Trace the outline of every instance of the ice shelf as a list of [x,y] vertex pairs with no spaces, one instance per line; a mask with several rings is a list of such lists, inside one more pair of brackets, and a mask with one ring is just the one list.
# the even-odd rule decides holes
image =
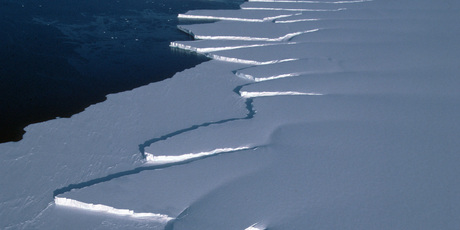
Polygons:
[[58,119],[29,126],[22,142],[0,144],[0,229],[15,229],[198,229],[452,229],[460,229],[459,167],[460,157],[460,77],[459,13],[460,3],[452,1],[417,0],[350,0],[346,1],[272,0],[249,0],[238,10],[195,10],[177,16],[182,20],[217,21],[212,23],[180,25],[179,29],[195,37],[197,41],[175,41],[170,47],[207,55],[213,60],[176,74],[173,78],[126,92],[108,96],[108,100],[88,108],[83,112],[67,119]]

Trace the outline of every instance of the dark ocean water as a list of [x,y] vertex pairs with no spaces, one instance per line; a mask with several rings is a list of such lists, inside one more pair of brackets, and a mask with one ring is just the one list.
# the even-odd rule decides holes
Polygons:
[[188,23],[177,19],[177,14],[194,9],[236,9],[244,0],[65,0],[0,0],[0,142],[19,141],[24,133],[23,128],[29,124],[60,117],[68,117],[83,110],[90,105],[104,100],[107,94],[125,91],[170,77],[175,73],[194,66],[207,60],[205,57],[168,48],[170,41],[191,39],[189,36],[177,30],[176,25]]

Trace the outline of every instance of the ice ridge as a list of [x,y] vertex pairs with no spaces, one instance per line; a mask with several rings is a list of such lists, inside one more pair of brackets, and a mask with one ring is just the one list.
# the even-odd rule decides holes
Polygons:
[[[275,38],[259,37],[239,36],[216,36],[196,35],[192,35],[194,33],[188,32],[196,39],[203,40],[230,40],[251,41],[259,41],[278,42],[287,41],[291,39],[296,36],[308,33],[316,32],[320,30],[318,29],[310,29],[312,30],[301,31],[297,32],[289,33],[283,36]],[[188,31],[184,29],[183,29],[183,31]]]
[[292,91],[278,92],[250,92],[242,91],[241,94],[242,97],[247,98],[263,97],[276,96],[319,96],[324,94],[314,93],[309,93]]
[[142,219],[149,220],[162,223],[166,223],[174,218],[172,218],[164,214],[148,213],[137,213],[132,210],[126,209],[119,209],[112,207],[100,204],[85,203],[75,200],[62,197],[55,197],[54,201],[56,205],[80,209],[82,210],[89,211],[104,213],[108,214],[128,217]]
[[[259,47],[270,46],[279,45],[280,43],[268,43],[256,44],[248,45],[232,46],[212,47],[201,48],[195,47],[188,45],[181,44],[177,42],[171,42],[169,47],[172,47],[190,51],[198,53],[208,53],[220,51],[237,49],[248,48]],[[295,42],[290,42],[288,43],[281,43],[283,44],[295,44]]]
[[[156,170],[186,164],[209,157],[215,156],[220,154],[255,149],[260,146],[255,145],[243,144],[235,147],[223,147],[217,148],[207,151],[186,153],[181,155],[173,155],[173,156],[149,153],[144,150],[156,142],[164,141],[172,137],[196,130],[207,126],[216,125],[242,120],[252,119],[256,114],[253,104],[253,98],[261,97],[284,96],[317,96],[322,94],[311,92],[285,91],[267,91],[253,92],[241,91],[242,87],[262,81],[271,80],[280,78],[298,76],[299,73],[288,74],[269,77],[262,79],[256,79],[251,76],[244,76],[253,83],[244,84],[234,88],[233,92],[239,95],[244,101],[247,112],[246,116],[206,122],[198,124],[147,140],[143,143],[139,145],[139,151],[145,161],[143,166],[128,170],[111,174],[106,176],[66,186],[53,191],[54,201],[56,205],[76,208],[84,210],[101,212],[111,214],[136,218],[142,218],[154,220],[163,223],[174,222],[174,219],[166,215],[153,213],[137,213],[132,210],[126,209],[119,209],[101,204],[95,204],[87,203],[62,197],[60,196],[74,189],[80,189],[109,181],[118,178],[135,174],[148,170]],[[314,29],[290,33],[277,38],[234,36],[206,36],[196,35],[191,31],[179,25],[178,29],[193,36],[195,39],[212,40],[264,41],[276,43],[255,44],[235,46],[224,46],[213,48],[195,48],[191,46],[182,45],[178,43],[171,43],[170,46],[193,51],[199,53],[205,53],[209,57],[216,60],[254,65],[266,65],[297,60],[299,59],[291,58],[261,62],[226,57],[213,54],[211,52],[234,49],[240,49],[284,44],[294,37],[299,35],[318,31],[320,29]],[[199,19],[224,20],[246,22],[263,22],[270,21],[274,24],[274,20],[287,17],[292,15],[283,15],[272,17],[268,17],[261,19],[248,19],[232,17],[204,16],[200,15],[179,15],[179,18]],[[242,7],[243,10],[266,10],[303,11],[338,11],[345,10],[345,8],[331,9],[312,9],[302,8],[298,9]],[[257,223],[245,228],[248,230],[266,229]],[[343,3],[362,2],[367,0],[361,1],[350,1],[320,2],[335,4]],[[277,23],[288,23],[297,22],[297,20],[284,20]],[[238,70],[234,71],[235,76],[240,77]],[[318,3],[315,1],[294,1],[308,3],[306,2]],[[319,19],[302,19],[305,21],[313,21]],[[251,0],[254,1],[265,1],[269,2],[272,0]],[[282,0],[279,2],[291,2]]]
[[196,153],[190,153],[177,156],[176,156],[154,155],[146,152],[145,154],[146,158],[146,163],[149,164],[167,164],[188,161],[205,157],[219,154],[223,153],[227,153],[245,150],[251,149],[251,147],[247,146],[242,146],[244,147],[228,148],[219,148],[209,151],[202,152]]
[[178,18],[183,19],[190,19],[209,20],[218,20],[231,21],[250,22],[263,22],[272,21],[278,19],[292,16],[293,14],[275,16],[271,17],[267,17],[260,19],[254,19],[235,17],[222,17],[216,16],[198,15],[194,15],[180,14],[179,13]]
[[306,12],[334,12],[346,10],[346,8],[330,9],[317,9],[299,8],[279,8],[261,7],[241,7],[241,9],[246,10],[259,10],[284,11]]

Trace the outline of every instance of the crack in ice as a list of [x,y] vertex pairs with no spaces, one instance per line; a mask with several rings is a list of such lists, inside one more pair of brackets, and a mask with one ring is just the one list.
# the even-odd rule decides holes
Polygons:
[[[236,147],[226,147],[218,148],[208,151],[171,156],[161,155],[155,155],[145,152],[145,148],[157,142],[166,140],[172,137],[201,128],[213,125],[217,125],[235,121],[250,119],[254,118],[256,111],[254,110],[252,98],[264,96],[301,95],[321,95],[319,94],[288,91],[286,92],[241,92],[242,87],[254,83],[249,83],[235,87],[233,92],[245,99],[246,110],[248,111],[245,117],[230,118],[191,126],[187,128],[181,129],[165,135],[148,140],[139,145],[139,150],[145,161],[144,165],[133,169],[119,172],[75,184],[71,184],[53,191],[54,203],[59,206],[71,207],[85,210],[135,218],[148,219],[163,223],[165,223],[174,219],[166,215],[153,213],[137,213],[132,210],[126,209],[120,209],[101,204],[95,204],[87,203],[62,197],[59,196],[74,189],[81,189],[122,177],[137,174],[143,171],[150,170],[155,170],[187,164],[192,162],[221,154],[255,149],[259,146],[249,146],[245,145]],[[292,33],[286,35],[279,38],[260,38],[229,36],[195,36],[193,32],[183,28],[177,27],[181,30],[193,36],[198,39],[220,39],[258,41],[285,41],[300,34],[318,31],[318,29]],[[234,58],[230,58],[209,54],[213,59],[234,62],[256,65],[264,65],[296,60],[292,59],[275,60],[264,62],[258,62],[250,60],[243,60]],[[195,52],[212,52],[218,49],[222,50],[262,46],[266,46],[269,44],[258,44],[256,45],[230,47],[208,48],[201,48],[201,51],[197,48]],[[254,226],[247,229],[261,229]],[[183,46],[177,45],[178,48],[190,48]],[[233,73],[237,75],[237,69]],[[170,45],[174,46],[175,42]]]

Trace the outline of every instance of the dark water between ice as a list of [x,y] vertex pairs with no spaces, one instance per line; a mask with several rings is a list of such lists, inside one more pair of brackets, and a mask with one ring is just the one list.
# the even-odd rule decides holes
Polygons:
[[23,134],[23,128],[29,124],[60,117],[67,117],[79,112],[90,105],[104,100],[107,94],[129,90],[149,83],[163,80],[182,70],[192,67],[207,60],[205,57],[172,50],[169,46],[169,41],[190,39],[187,35],[177,30],[175,25],[187,23],[177,21],[177,14],[194,9],[228,9],[237,8],[244,0],[66,0],[0,0],[0,142],[15,141],[20,140]]

